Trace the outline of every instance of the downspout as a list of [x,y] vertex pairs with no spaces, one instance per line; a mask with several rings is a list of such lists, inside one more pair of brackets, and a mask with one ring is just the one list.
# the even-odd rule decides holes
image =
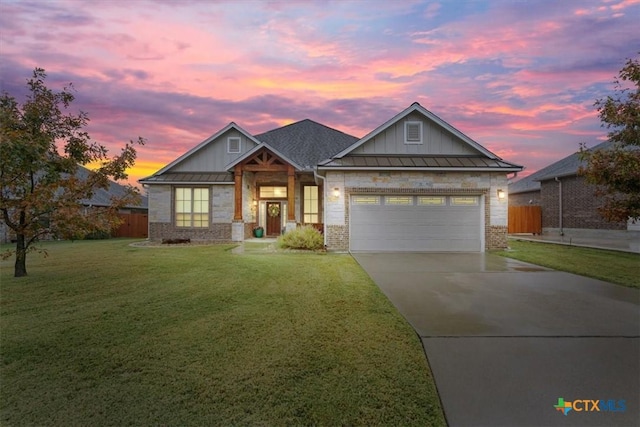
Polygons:
[[562,184],[561,180],[557,177],[555,177],[555,181],[558,182],[559,198],[559,220],[560,236],[564,236],[563,225],[563,211]]
[[313,173],[314,171],[314,177],[317,181],[317,179],[321,179],[323,183],[323,199],[322,203],[323,219],[323,242],[325,249],[327,245],[326,214],[326,208],[327,192],[326,179],[322,176],[317,173],[317,168],[314,168]]

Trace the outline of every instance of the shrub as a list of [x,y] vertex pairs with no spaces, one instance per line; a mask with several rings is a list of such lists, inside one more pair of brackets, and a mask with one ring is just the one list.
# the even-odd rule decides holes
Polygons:
[[323,235],[317,230],[311,226],[304,226],[288,232],[278,238],[278,246],[282,248],[314,250],[322,249],[324,245]]

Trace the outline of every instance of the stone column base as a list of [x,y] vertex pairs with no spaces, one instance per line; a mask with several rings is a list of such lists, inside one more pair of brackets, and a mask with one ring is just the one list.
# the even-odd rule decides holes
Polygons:
[[233,221],[232,226],[232,241],[244,241],[244,222],[242,221]]
[[297,224],[296,221],[287,221],[286,226],[285,232],[289,232],[294,230],[297,228]]

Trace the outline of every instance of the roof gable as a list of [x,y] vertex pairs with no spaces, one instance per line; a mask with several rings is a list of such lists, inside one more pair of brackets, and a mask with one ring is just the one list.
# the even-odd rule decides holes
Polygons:
[[[182,155],[154,174],[157,175],[167,172],[193,172],[211,169],[212,160],[217,157],[222,157],[217,162],[219,166],[212,169],[218,171],[224,170],[224,165],[241,156],[248,151],[252,150],[255,146],[261,143],[241,127],[232,121],[225,127]],[[246,144],[241,144],[239,153],[227,153],[227,138],[224,136],[239,137]]]
[[[501,160],[498,156],[488,150],[457,129],[423,107],[416,102],[409,107],[392,118],[359,140],[353,145],[338,153],[334,157],[339,158],[349,155],[474,155],[486,156],[491,159]],[[407,122],[419,125],[422,136],[421,143],[405,143],[405,126]]]
[[251,150],[247,152],[226,166],[225,169],[231,171],[236,165],[246,161],[256,161],[258,158],[252,159],[252,157],[259,156],[262,152],[267,151],[274,154],[277,157],[271,160],[279,161],[280,160],[291,165],[298,170],[303,170],[302,166],[298,164],[282,153],[269,145],[265,143],[261,143],[255,147]]
[[272,149],[291,160],[295,164],[304,169],[311,170],[322,160],[329,158],[355,143],[358,138],[310,120],[306,119],[280,128],[275,129],[255,136],[256,139],[265,143]]

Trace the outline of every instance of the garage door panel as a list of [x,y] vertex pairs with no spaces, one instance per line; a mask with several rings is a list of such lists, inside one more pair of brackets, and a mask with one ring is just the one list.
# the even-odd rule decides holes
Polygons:
[[451,206],[449,195],[445,197],[446,205],[419,205],[413,197],[414,205],[402,205],[384,204],[385,198],[380,196],[380,205],[351,205],[350,234],[350,248],[354,251],[481,251],[481,218],[479,205]]

